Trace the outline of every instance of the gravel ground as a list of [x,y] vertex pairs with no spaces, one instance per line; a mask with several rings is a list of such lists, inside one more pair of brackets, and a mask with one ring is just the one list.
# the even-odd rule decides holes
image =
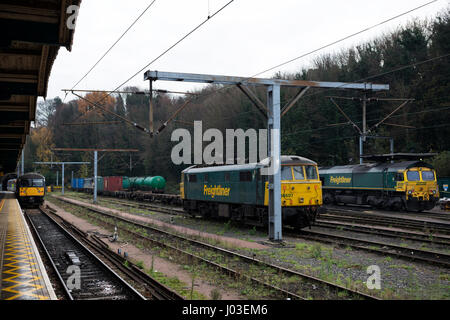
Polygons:
[[[272,246],[265,249],[251,249],[235,248],[237,250],[250,255],[254,255],[263,260],[282,265],[333,282],[346,286],[352,286],[386,299],[450,299],[450,274],[448,269],[440,267],[366,252],[349,248],[342,248],[310,241],[285,237],[285,245],[281,247]],[[187,218],[152,212],[140,209],[127,208],[111,205],[115,208],[125,212],[134,213],[149,214],[152,218],[201,231],[256,242],[267,244],[267,234],[261,230],[255,228],[239,226],[229,222]],[[351,233],[352,236],[398,244],[418,247],[449,252],[449,248],[427,243],[422,245],[412,241],[363,234]],[[375,265],[380,267],[381,289],[367,290],[366,282],[370,275],[367,271],[368,267]],[[345,231],[335,231],[339,234],[350,234]],[[108,202],[102,199],[99,205],[104,205]]]

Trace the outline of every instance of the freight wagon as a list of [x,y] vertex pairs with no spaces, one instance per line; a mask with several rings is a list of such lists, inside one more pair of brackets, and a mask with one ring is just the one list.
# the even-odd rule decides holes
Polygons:
[[[97,193],[100,195],[116,197],[120,198],[133,199],[152,202],[153,201],[160,201],[166,203],[180,203],[179,195],[164,194],[166,183],[165,179],[160,176],[137,177],[115,176],[109,176],[107,177],[98,177]],[[72,182],[75,190],[82,191],[89,193],[93,193],[93,178],[78,178],[84,180],[80,185],[73,181]]]

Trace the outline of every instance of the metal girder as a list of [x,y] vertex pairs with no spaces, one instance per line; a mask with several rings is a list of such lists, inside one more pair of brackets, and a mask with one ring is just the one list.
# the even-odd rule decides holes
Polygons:
[[[389,90],[389,85],[382,84],[360,83],[327,82],[294,80],[270,79],[238,77],[218,75],[209,75],[186,73],[165,72],[153,71],[148,70],[144,75],[144,80],[149,80],[151,82],[158,80],[203,83],[229,85],[237,85],[252,102],[263,114],[265,110],[268,120],[268,148],[270,160],[269,177],[269,239],[273,241],[282,241],[282,221],[281,198],[281,148],[280,125],[281,112],[280,99],[280,92],[281,86],[289,86],[302,88],[286,107],[282,110],[285,115],[293,106],[305,93],[310,87],[321,88],[349,89],[370,90]],[[267,105],[260,101],[253,92],[246,87],[248,85],[263,85],[267,87]],[[180,112],[190,100],[188,100],[169,120],[164,123],[164,126]]]
[[60,165],[64,164],[71,165],[86,164],[90,164],[90,162],[34,162],[32,163],[37,164],[54,165]]
[[89,151],[108,152],[139,152],[139,150],[137,149],[105,149],[87,148],[54,148],[51,150],[58,151]]
[[[53,165],[61,165],[62,167],[62,184],[61,182],[62,188],[62,195],[64,195],[65,188],[64,185],[65,167],[65,165],[75,165],[90,164],[90,162],[56,162],[50,161],[52,162],[33,162],[34,164]],[[23,153],[22,151],[22,172],[23,170]]]
[[268,110],[267,106],[262,102],[259,99],[249,88],[240,84],[237,84],[237,86],[249,99],[257,108],[266,119]]
[[309,86],[300,90],[294,97],[281,111],[281,117],[283,117],[295,104],[310,88]]
[[302,87],[338,88],[343,89],[350,89],[371,90],[375,91],[380,90],[389,90],[389,85],[383,84],[361,83],[328,82],[316,81],[294,80],[272,79],[259,78],[237,77],[218,75],[209,75],[186,73],[151,71],[147,71],[144,75],[144,80],[160,80],[186,82],[206,83],[231,85],[242,84],[271,85]]

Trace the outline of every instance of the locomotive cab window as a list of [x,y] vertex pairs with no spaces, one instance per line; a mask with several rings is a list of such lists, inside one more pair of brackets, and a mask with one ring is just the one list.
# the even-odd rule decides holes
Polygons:
[[297,180],[303,180],[305,179],[304,175],[303,168],[302,166],[294,166],[293,169],[294,175],[294,179]]
[[20,186],[23,187],[29,187],[30,185],[29,180],[21,180],[20,182]]
[[435,177],[434,179],[434,172],[432,171],[422,171],[422,180],[425,181],[434,181]]
[[229,172],[225,172],[224,175],[224,181],[230,181],[230,173]]
[[241,171],[239,175],[240,177],[240,181],[252,181],[252,175],[250,171]]
[[305,165],[306,178],[309,180],[317,180],[317,172],[316,167],[311,165],[307,165],[306,167]]
[[42,179],[33,179],[32,182],[32,186],[37,187],[43,187],[44,185],[44,180]]
[[195,174],[191,174],[189,175],[188,176],[188,181],[191,182],[195,182],[193,183],[197,182],[197,175]]
[[398,181],[404,181],[404,178],[403,173],[396,173],[396,175],[395,180]]
[[420,176],[418,171],[408,171],[407,173],[407,177],[408,181],[420,181]]
[[282,166],[281,175],[281,180],[293,180],[292,175],[292,173],[291,166]]
[[205,173],[204,176],[204,182],[207,183],[209,178],[208,173]]

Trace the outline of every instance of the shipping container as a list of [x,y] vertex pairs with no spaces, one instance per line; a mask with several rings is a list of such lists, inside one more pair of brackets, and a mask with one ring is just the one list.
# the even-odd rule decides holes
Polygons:
[[104,180],[104,190],[113,192],[116,191],[120,191],[122,190],[123,178],[122,176],[112,176],[108,177],[105,177]]
[[76,181],[76,188],[79,189],[83,189],[84,185],[84,178],[77,178]]

